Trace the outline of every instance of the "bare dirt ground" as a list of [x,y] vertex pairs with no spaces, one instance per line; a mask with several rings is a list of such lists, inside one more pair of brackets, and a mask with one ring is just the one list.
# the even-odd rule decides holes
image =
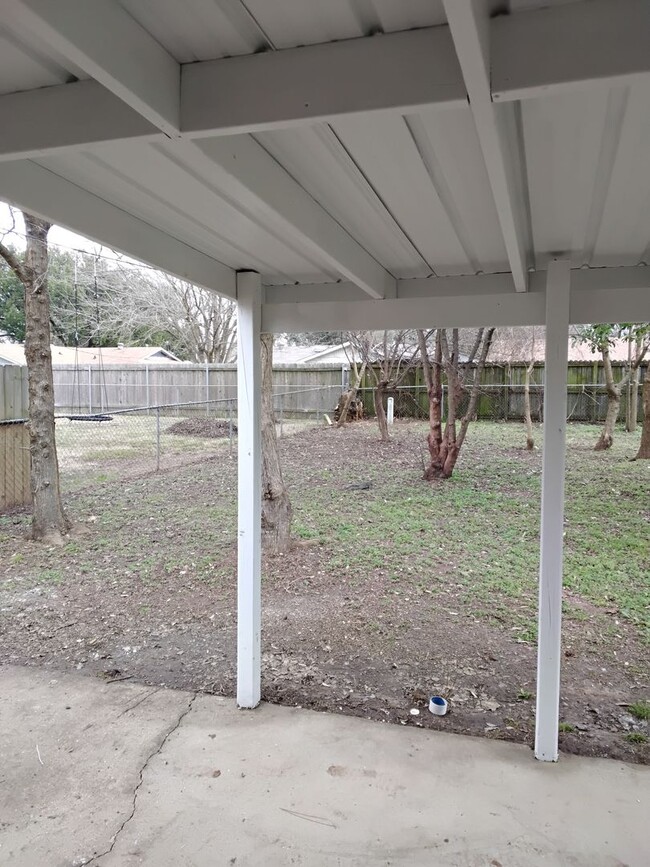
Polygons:
[[[265,561],[263,584],[263,697],[270,701],[424,727],[533,743],[536,657],[535,632],[540,453],[526,453],[519,425],[476,424],[471,430],[455,479],[433,486],[421,480],[424,425],[398,422],[391,443],[378,443],[376,427],[370,422],[338,429],[308,429],[282,440],[281,449],[295,512],[296,547],[288,554]],[[123,679],[229,695],[234,693],[236,629],[236,462],[221,442],[198,465],[174,467],[161,473],[78,487],[66,502],[80,529],[63,549],[46,548],[24,541],[27,514],[0,517],[0,662],[78,671],[110,680]],[[649,525],[648,466],[626,460],[634,445],[621,434],[612,452],[597,455],[590,450],[595,428],[571,427],[567,489],[567,543],[560,748],[566,751],[648,762],[647,725],[628,710],[649,697],[650,647],[647,638]],[[450,699],[450,714],[440,719],[428,714],[427,697],[435,692]]]

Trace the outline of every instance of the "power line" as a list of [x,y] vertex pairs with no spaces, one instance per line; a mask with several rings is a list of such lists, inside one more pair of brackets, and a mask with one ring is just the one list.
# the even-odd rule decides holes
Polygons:
[[[131,267],[141,269],[146,269],[158,273],[165,273],[160,269],[145,263],[126,257],[122,257],[118,254],[111,256],[58,242],[48,240],[48,247],[60,250],[65,250],[110,262],[114,262]],[[14,235],[23,239],[27,239],[27,235],[16,228],[8,227],[2,230],[6,236],[10,237]],[[103,244],[98,246],[103,249]]]

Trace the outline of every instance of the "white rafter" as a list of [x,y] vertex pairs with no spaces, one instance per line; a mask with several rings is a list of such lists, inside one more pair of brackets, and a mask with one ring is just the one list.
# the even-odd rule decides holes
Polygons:
[[[378,304],[363,298],[356,287],[350,284],[325,284],[296,287],[268,286],[262,313],[263,330],[273,332],[304,332],[324,330],[415,328],[434,324],[440,327],[478,327],[488,323],[496,326],[543,325],[545,321],[545,296],[546,272],[538,271],[531,275],[529,292],[513,294],[510,274],[419,278],[398,281],[396,298]],[[646,319],[650,294],[650,267],[641,266],[571,270],[570,323],[577,324],[586,322],[639,321]]]
[[401,113],[435,105],[460,107],[466,104],[465,86],[448,28],[435,27],[373,36],[184,65],[181,82],[181,126],[183,134],[211,136],[274,129],[362,112],[396,110]]
[[138,24],[120,5],[110,0],[22,0],[3,0],[3,17],[14,28],[36,36],[62,56],[67,58],[166,134],[173,137],[180,133],[180,66],[145,29]]
[[250,136],[234,136],[190,142],[171,142],[164,147],[168,153],[215,188],[226,199],[236,202],[238,208],[252,217],[280,240],[314,256],[328,267],[354,283],[373,299],[394,298],[396,290],[396,280],[320,205],[307,193],[263,147]]
[[[17,33],[37,35],[93,78],[80,87],[72,83],[0,97],[2,116],[12,113],[12,137],[0,137],[0,160],[140,136],[146,138],[156,133],[110,103],[109,91],[167,136],[187,138],[210,137],[280,128],[373,111],[415,112],[421,108],[466,106],[467,91],[489,153],[500,140],[497,110],[490,102],[507,102],[588,85],[604,87],[650,76],[650,53],[645,49],[650,28],[650,4],[643,0],[592,0],[489,18],[487,4],[479,0],[446,0],[456,48],[449,26],[440,26],[179,65],[122,7],[109,0],[93,0],[91,17],[85,0],[5,0],[4,20]],[[36,115],[54,119],[59,108],[70,122],[34,125]],[[508,174],[487,157],[491,181]],[[84,117],[88,130],[73,121]],[[482,115],[497,117],[495,124]],[[498,134],[488,132],[494,124]]]
[[[9,0],[13,24],[18,23],[47,41],[108,89],[173,139],[180,138],[180,67],[137,22],[111,0],[95,0],[90,16],[83,0],[62,0],[54,4],[46,0]],[[210,140],[178,142],[179,154],[186,165],[201,172],[207,168],[207,180],[257,219],[261,214],[282,241],[299,245],[344,277],[353,281],[373,298],[395,297],[396,280],[365,250],[271,157],[251,138],[241,136]],[[204,93],[205,105],[214,100],[214,94]],[[273,94],[265,79],[264,94]],[[403,88],[408,84],[408,75],[401,78]],[[401,61],[408,64],[401,48]],[[460,83],[460,76],[456,73],[456,88]]]
[[82,149],[97,143],[138,139],[145,141],[165,137],[159,130],[107,89],[91,80],[77,82],[0,96],[0,116],[12,121],[0,124],[0,161],[31,158],[48,155],[72,148]]
[[474,120],[498,214],[515,287],[518,292],[525,292],[527,288],[526,256],[521,205],[517,202],[517,198],[511,163],[504,145],[505,136],[500,118],[491,100],[490,83],[490,24],[488,4],[482,0],[443,0],[444,6],[464,78]]
[[0,193],[6,201],[48,219],[135,258],[231,298],[236,298],[235,272],[224,264],[110,203],[31,161],[21,161],[0,163]]
[[645,0],[589,0],[497,17],[491,22],[491,82],[494,100],[499,102],[533,98],[584,86],[612,87],[650,76],[650,52],[647,47],[650,31],[650,4]]

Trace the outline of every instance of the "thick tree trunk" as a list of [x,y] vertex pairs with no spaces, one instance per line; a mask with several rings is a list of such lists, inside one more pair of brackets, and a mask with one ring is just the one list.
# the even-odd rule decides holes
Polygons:
[[637,367],[633,372],[631,379],[627,411],[627,422],[626,427],[629,432],[635,432],[637,428],[638,402],[639,382],[640,369]]
[[526,432],[526,448],[531,452],[534,448],[534,442],[532,418],[531,412],[530,391],[530,384],[531,376],[534,366],[534,360],[525,368],[524,389],[524,421]]
[[[337,424],[339,428],[343,426],[347,420],[349,412],[349,410],[353,400],[356,400],[358,390],[366,370],[367,363],[364,359],[360,372],[355,377],[354,385],[351,385],[346,393]],[[356,361],[355,363],[355,373],[356,371]]]
[[643,424],[641,441],[638,453],[637,452],[636,459],[650,459],[650,367],[646,372],[642,390],[643,412]]
[[621,391],[626,381],[626,377],[618,384],[614,383],[613,372],[609,352],[609,348],[606,344],[602,349],[602,354],[606,386],[607,398],[607,406],[605,423],[594,449],[598,451],[611,448],[613,441],[615,426],[619,414],[621,398]]
[[390,438],[389,435],[388,426],[384,402],[385,393],[388,386],[388,381],[384,380],[380,380],[377,384],[374,393],[375,410],[382,442],[388,442]]
[[291,537],[292,505],[283,480],[279,456],[273,408],[272,377],[273,355],[273,334],[261,334],[262,385],[261,415],[262,479],[262,528],[265,547],[272,553],[284,552],[290,547]]
[[427,438],[430,460],[429,466],[424,471],[423,477],[427,482],[440,477],[444,461],[442,453],[443,434],[442,429],[442,380],[441,375],[442,355],[439,331],[436,330],[434,364],[430,364],[426,344],[426,339],[423,331],[417,330],[418,341],[429,402],[429,432]]
[[[432,371],[428,357],[424,333],[418,330],[418,341],[423,362],[430,404],[430,431],[427,439],[431,461],[424,474],[424,480],[445,479],[451,477],[455,467],[471,421],[476,413],[481,378],[495,329],[491,328],[486,330],[480,329],[467,362],[463,362],[463,374],[459,369],[458,329],[454,329],[452,351],[448,348],[446,329],[436,329],[435,360]],[[458,407],[466,390],[465,385],[468,370],[472,367],[479,348],[480,352],[474,375],[467,409],[457,426]],[[443,433],[441,416],[442,400],[441,369],[444,362],[448,382],[447,403],[448,410],[446,423]]]
[[25,350],[28,373],[30,454],[31,458],[31,484],[33,511],[31,534],[33,539],[58,544],[71,527],[62,507],[55,434],[53,376],[50,346],[50,316],[47,277],[48,258],[47,237],[50,225],[44,221],[25,213],[24,218],[26,230],[25,279],[25,315],[26,319]]

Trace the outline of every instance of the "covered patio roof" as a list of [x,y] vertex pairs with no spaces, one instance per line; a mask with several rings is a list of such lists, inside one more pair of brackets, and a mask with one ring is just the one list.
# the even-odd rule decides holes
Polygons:
[[546,450],[552,458],[545,473],[542,548],[540,667],[548,676],[538,691],[538,757],[556,758],[564,443],[564,388],[568,323],[642,320],[650,316],[650,52],[650,5],[642,0],[399,0],[114,0],[5,0],[0,32],[0,198],[161,268],[238,300],[240,308],[240,705],[255,705],[259,699],[259,369],[257,339],[260,329],[276,332],[365,328],[542,324],[547,326]]

